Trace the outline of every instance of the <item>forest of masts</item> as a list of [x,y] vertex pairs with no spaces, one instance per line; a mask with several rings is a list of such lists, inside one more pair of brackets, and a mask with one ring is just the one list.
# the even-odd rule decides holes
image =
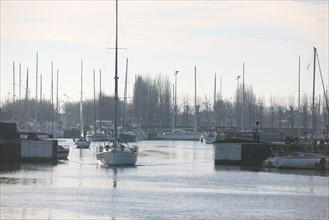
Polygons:
[[[317,130],[328,129],[329,121],[328,113],[329,107],[318,56],[316,48],[314,46],[313,79],[313,92],[312,97],[305,96],[301,97],[299,88],[297,106],[295,97],[277,98],[271,97],[268,105],[262,98],[257,99],[253,91],[252,85],[244,84],[244,62],[243,66],[243,83],[239,83],[239,78],[234,97],[225,100],[220,93],[216,93],[216,74],[214,88],[213,99],[187,96],[180,97],[177,103],[177,84],[172,84],[168,77],[159,75],[153,79],[149,77],[135,76],[132,98],[123,97],[119,99],[119,126],[140,128],[145,130],[152,129],[195,128],[195,124],[199,131],[208,129],[212,127],[235,127],[238,131],[251,130],[256,126],[260,128],[299,128]],[[22,95],[21,70],[19,76],[19,93],[17,98],[15,91],[15,62],[13,62],[13,95],[8,91],[8,98],[2,105],[0,109],[0,120],[17,122],[23,124],[29,121],[39,122],[55,122],[64,130],[79,124],[80,112],[80,102],[75,102],[68,94],[63,94],[68,101],[60,101],[58,95],[58,69],[57,74],[56,87],[51,80],[51,100],[46,100],[42,91],[42,79],[40,74],[40,99],[37,91],[34,98],[30,98],[28,68],[27,72],[24,97]],[[114,96],[109,96],[100,91],[96,96],[95,89],[95,69],[94,71],[94,99],[83,100],[83,120],[88,125],[96,125],[95,121],[114,121]],[[315,76],[317,62],[322,82],[323,95],[315,96]],[[38,89],[38,54],[37,52],[36,73],[36,92]],[[52,64],[51,78],[54,79],[53,62]],[[300,57],[299,59],[299,70],[300,68]]]
[[[193,128],[194,126],[195,114],[197,114],[197,126],[198,130],[205,130],[211,127],[235,127],[239,130],[249,130],[255,128],[257,121],[259,128],[300,128],[325,129],[328,124],[328,116],[324,96],[319,95],[312,110],[311,98],[304,95],[300,100],[299,106],[296,106],[296,100],[293,96],[286,98],[279,99],[271,98],[267,106],[264,100],[256,98],[251,85],[244,85],[238,84],[234,97],[227,100],[223,99],[218,92],[214,99],[207,98],[202,100],[199,96],[196,101],[196,108],[194,105],[194,97],[185,96],[181,98],[177,105],[177,113],[173,114],[175,109],[174,105],[172,84],[168,77],[159,76],[153,79],[137,75],[135,80],[132,98],[120,98],[119,103],[119,108],[120,126],[122,126],[122,120],[124,101],[127,101],[125,107],[126,127],[132,126],[147,130],[152,129]],[[52,93],[54,98],[50,100],[30,98],[29,91],[25,93],[24,98],[21,98],[21,91],[19,91],[19,98],[9,93],[9,98],[2,104],[2,121],[11,121],[22,123],[29,121],[36,121],[41,122],[48,121],[53,121],[57,123],[65,130],[73,126],[79,125],[79,112],[80,102],[74,102],[69,95],[65,94],[67,101],[59,101],[57,92]],[[93,125],[95,120],[114,121],[114,97],[99,92],[95,95],[95,99],[88,99],[83,102],[84,122],[88,125]],[[52,88],[54,92],[57,89]]]

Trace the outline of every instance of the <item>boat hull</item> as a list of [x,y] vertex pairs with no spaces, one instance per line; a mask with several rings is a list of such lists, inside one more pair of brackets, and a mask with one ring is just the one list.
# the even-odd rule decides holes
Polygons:
[[90,144],[90,141],[77,141],[75,142],[76,148],[89,148]]
[[198,134],[196,135],[166,135],[158,136],[157,139],[160,140],[185,140],[198,141],[200,137],[200,135]]
[[322,157],[319,155],[317,155],[313,154],[315,155],[301,156],[278,156],[274,157],[272,161],[272,165],[278,168],[294,168],[307,169],[311,169],[318,168]]
[[69,153],[70,150],[68,149],[64,149],[65,148],[61,149],[58,149],[57,154],[57,159],[60,160],[67,160]]
[[87,135],[86,137],[88,141],[97,142],[103,142],[110,141],[110,138],[107,137],[103,134],[89,134],[91,135]]
[[113,148],[109,150],[97,153],[96,156],[97,159],[99,164],[102,165],[135,165],[137,161],[137,157],[138,153],[133,149],[127,149]]

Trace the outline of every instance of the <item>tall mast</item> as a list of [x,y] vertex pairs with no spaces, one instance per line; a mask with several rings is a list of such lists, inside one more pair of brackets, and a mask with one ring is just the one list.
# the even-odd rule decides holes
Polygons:
[[22,85],[21,80],[21,63],[19,63],[19,100],[21,100],[21,83]]
[[14,102],[15,98],[15,62],[13,62],[13,89],[12,100],[10,101]]
[[[43,97],[42,96],[42,74],[40,74],[40,105],[42,106]],[[42,122],[44,117],[43,115],[44,115],[43,111],[41,111],[41,112],[41,118],[40,116],[41,120]]]
[[96,98],[95,83],[95,69],[93,69],[93,77],[94,93],[94,109],[93,113],[94,121],[94,136],[96,133]]
[[173,125],[172,123],[173,127],[173,131],[175,128],[175,97],[174,99],[175,95],[175,86],[173,83],[173,89],[172,87],[173,91]]
[[99,101],[99,107],[100,121],[100,130],[102,130],[102,101],[101,86],[101,69],[100,71],[100,82],[99,80],[100,86]]
[[56,87],[56,119],[54,120],[59,121],[59,101],[58,96],[59,98],[58,94],[59,86],[59,71],[57,68],[57,72]]
[[194,117],[194,132],[197,132],[197,110],[196,95],[196,87],[197,89],[196,84],[196,67],[194,67],[194,71],[195,85],[195,92],[194,96],[195,94],[194,103],[195,110]]
[[36,97],[35,112],[35,119],[37,122],[38,118],[37,120],[38,111],[37,113],[38,107],[37,109],[38,105],[37,106],[38,102],[38,53],[36,53]]
[[316,123],[315,106],[315,78],[316,62],[316,55],[317,51],[315,47],[314,48],[314,55],[313,72],[313,87],[312,104],[312,128],[315,129],[316,129]]
[[[19,108],[21,108],[21,84],[22,86],[21,79],[21,63],[19,63]],[[21,110],[17,111],[19,112],[19,121],[21,121]]]
[[299,58],[298,73],[298,112],[300,109],[300,56],[299,54]]
[[80,102],[80,132],[81,132],[80,136],[83,137],[84,137],[84,129],[83,114],[83,61],[81,61],[81,87]]
[[215,73],[214,88],[214,101],[213,106],[215,114],[215,126],[217,126],[217,116],[216,101],[216,97],[217,99],[216,94],[216,73]]
[[[28,101],[28,80],[29,76],[28,69],[27,67],[26,83],[25,99],[25,123],[27,123],[28,113],[27,103]],[[26,130],[28,128],[26,127],[25,127]],[[27,124],[25,125],[27,126]]]
[[116,146],[117,142],[117,128],[118,106],[118,0],[116,0],[116,31],[115,48],[115,86],[115,107],[114,124],[114,146]]
[[245,130],[244,129],[244,105],[245,99],[244,101],[245,97],[245,81],[244,83],[245,77],[244,79],[245,71],[245,64],[243,61],[243,75],[242,82],[243,80],[242,87],[242,99],[241,114],[241,131]]
[[124,96],[123,111],[123,120],[122,125],[124,131],[125,129],[125,118],[126,108],[127,92],[127,83],[128,67],[128,58],[126,58],[126,70],[125,81]]
[[52,131],[50,132],[53,132],[53,123],[54,119],[53,104],[53,61],[51,64],[51,121]]

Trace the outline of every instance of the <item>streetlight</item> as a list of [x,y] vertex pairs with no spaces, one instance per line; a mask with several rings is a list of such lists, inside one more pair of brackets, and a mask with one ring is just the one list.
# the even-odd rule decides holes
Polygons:
[[240,114],[240,110],[239,95],[238,91],[239,89],[239,80],[241,76],[239,74],[237,77],[237,129],[239,128]]
[[175,93],[174,108],[173,127],[175,130],[176,125],[177,109],[177,76],[179,72],[180,71],[175,71]]

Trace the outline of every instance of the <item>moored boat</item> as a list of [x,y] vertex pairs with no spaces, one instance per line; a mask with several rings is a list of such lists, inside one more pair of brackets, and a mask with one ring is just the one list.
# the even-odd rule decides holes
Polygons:
[[68,146],[60,145],[58,145],[57,150],[57,159],[60,160],[67,160],[68,156],[70,151]]
[[320,161],[325,158],[325,156],[318,154],[312,153],[294,152],[287,156],[276,156],[272,159],[271,163],[274,167],[279,168],[294,168],[307,169],[311,169],[320,168]]
[[182,129],[176,129],[170,132],[165,132],[161,134],[160,133],[157,137],[158,140],[191,140],[198,141],[200,138],[201,133],[197,132],[192,132],[186,131]]
[[105,133],[90,133],[86,135],[86,137],[88,141],[97,142],[105,142],[110,141],[110,138],[107,137]]

